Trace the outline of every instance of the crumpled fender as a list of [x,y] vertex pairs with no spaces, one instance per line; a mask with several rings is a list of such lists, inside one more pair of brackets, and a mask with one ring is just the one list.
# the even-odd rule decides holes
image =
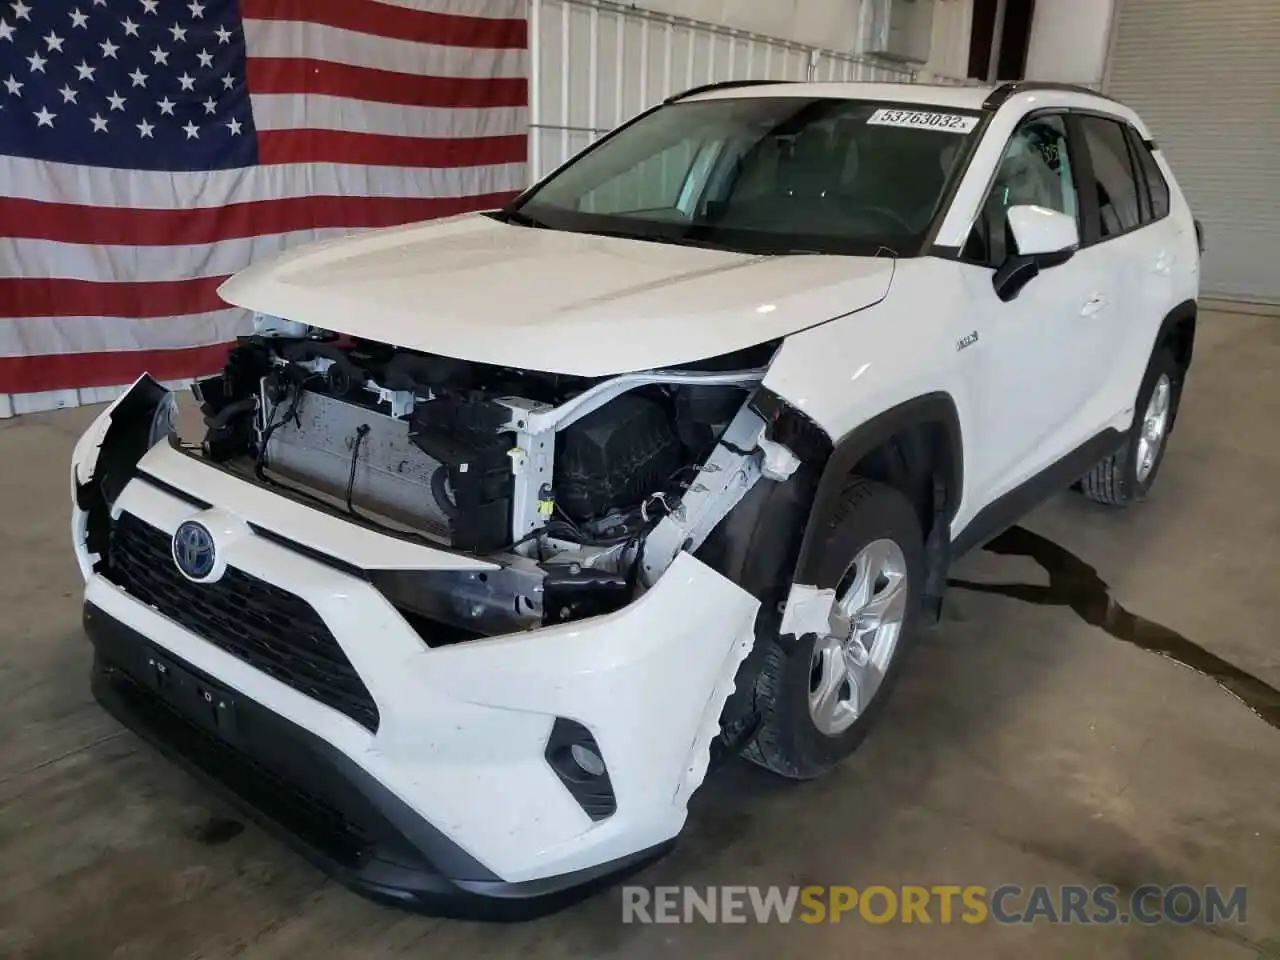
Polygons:
[[93,422],[75,444],[70,464],[70,488],[72,503],[71,533],[78,564],[84,580],[89,578],[105,547],[112,505],[130,479],[139,460],[153,446],[175,431],[177,412],[175,395],[145,372]]

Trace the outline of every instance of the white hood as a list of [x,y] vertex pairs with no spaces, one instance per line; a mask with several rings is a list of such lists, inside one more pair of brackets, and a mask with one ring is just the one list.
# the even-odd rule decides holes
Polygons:
[[874,304],[885,297],[893,274],[892,260],[811,255],[766,257],[509,225],[475,214],[389,229],[305,247],[243,271],[226,281],[218,291],[227,302],[252,310],[367,339],[464,360],[582,376],[604,376],[706,359],[780,337]]

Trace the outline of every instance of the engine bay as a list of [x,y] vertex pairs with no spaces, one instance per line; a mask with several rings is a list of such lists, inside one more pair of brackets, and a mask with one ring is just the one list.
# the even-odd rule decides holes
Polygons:
[[776,344],[768,344],[683,367],[593,379],[465,362],[258,317],[254,334],[240,339],[221,374],[194,385],[206,428],[198,456],[238,475],[387,533],[486,558],[498,566],[494,574],[379,575],[381,588],[400,609],[463,632],[460,638],[536,627],[617,610],[647,589],[682,550],[694,550],[762,476],[785,480],[800,461],[769,437],[768,424],[752,404]]

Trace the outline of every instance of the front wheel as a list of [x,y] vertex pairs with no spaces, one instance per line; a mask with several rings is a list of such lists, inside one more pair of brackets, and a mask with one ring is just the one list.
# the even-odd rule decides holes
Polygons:
[[1081,488],[1085,495],[1096,502],[1114,506],[1125,506],[1146,496],[1158,473],[1173,425],[1181,390],[1181,372],[1173,355],[1167,348],[1161,347],[1154,354],[1146,372],[1135,407],[1135,416],[1123,447],[1097,464],[1081,481]]
[[756,763],[791,779],[811,779],[831,769],[862,742],[877,718],[897,678],[917,625],[924,575],[923,539],[917,513],[905,496],[891,486],[853,477],[825,533],[817,583],[834,586],[836,597],[830,633],[779,637],[771,642],[755,685],[755,700],[760,722],[755,737],[743,754]]

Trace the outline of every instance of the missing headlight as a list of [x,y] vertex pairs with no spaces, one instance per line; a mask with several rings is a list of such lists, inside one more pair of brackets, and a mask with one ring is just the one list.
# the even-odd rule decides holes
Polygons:
[[510,566],[491,570],[433,571],[371,571],[370,581],[410,620],[429,646],[438,646],[473,638],[525,631],[543,625],[543,571]]

